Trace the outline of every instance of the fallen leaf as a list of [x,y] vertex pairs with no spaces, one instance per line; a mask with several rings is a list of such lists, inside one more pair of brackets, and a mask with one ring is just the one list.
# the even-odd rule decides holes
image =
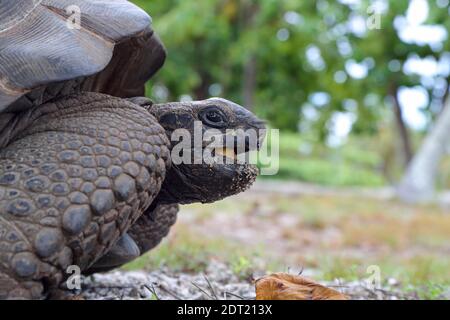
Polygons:
[[302,276],[298,276],[285,273],[276,273],[262,277],[256,280],[255,284],[256,288],[256,299],[259,300],[348,300],[349,298],[345,295],[333,289],[324,286]]

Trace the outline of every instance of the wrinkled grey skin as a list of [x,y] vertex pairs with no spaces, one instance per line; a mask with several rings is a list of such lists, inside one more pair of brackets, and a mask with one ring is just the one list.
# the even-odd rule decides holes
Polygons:
[[[227,196],[244,191],[257,174],[255,166],[244,164],[222,164],[209,165],[203,164],[188,164],[172,165],[163,184],[162,189],[157,199],[159,203],[169,204],[173,203],[186,204],[194,202],[208,203],[222,199]],[[204,101],[162,104],[149,107],[150,112],[155,115],[159,122],[164,128],[168,137],[172,135],[173,130],[182,128],[187,129],[194,138],[194,121],[203,121],[203,130],[214,129],[219,130],[224,137],[228,129],[236,130],[240,129],[245,130],[251,129],[258,130],[265,129],[264,122],[255,117],[252,113],[240,106],[227,100],[218,98],[213,98]],[[214,127],[207,124],[201,115],[207,111],[220,112],[226,120],[221,126]],[[258,145],[253,147],[258,149],[264,136],[261,136]],[[240,152],[249,151],[249,146]],[[207,147],[208,142],[204,142],[202,146]],[[177,140],[171,144],[178,144]],[[194,149],[191,156],[194,157]]]
[[[175,222],[179,208],[178,204],[197,202],[207,203],[219,200],[229,195],[238,193],[246,189],[256,173],[255,168],[248,165],[223,164],[214,166],[206,165],[172,165],[164,182],[160,193],[153,203],[144,213],[138,221],[132,225],[128,234],[121,238],[115,246],[89,269],[85,271],[85,274],[111,270],[132,260],[155,247],[168,233],[171,227]],[[219,126],[220,131],[225,135],[227,129],[253,129],[257,131],[265,129],[264,122],[258,119],[251,113],[242,107],[224,99],[215,98],[204,101],[153,105],[150,99],[142,97],[127,99],[147,109],[155,116],[166,131],[167,137],[171,137],[174,130],[182,128],[188,130],[193,138],[194,132],[194,121],[201,121],[201,115],[204,110],[214,111],[218,110],[228,120]],[[204,123],[203,130],[212,129],[219,129],[216,124],[213,128]],[[260,140],[256,148],[261,144],[264,137],[260,136]],[[248,151],[251,146],[247,146],[244,151]],[[172,146],[179,141],[174,140]]]
[[164,237],[175,220],[178,204],[215,201],[244,190],[250,186],[257,174],[256,168],[250,165],[231,164],[227,165],[172,165],[170,153],[173,146],[169,139],[172,131],[177,128],[192,130],[192,120],[203,120],[204,130],[210,127],[201,116],[203,110],[213,108],[223,115],[222,131],[228,128],[263,128],[263,123],[242,107],[221,99],[214,99],[197,102],[152,105],[141,99],[129,101],[97,93],[84,93],[62,98],[15,115],[3,123],[3,143],[0,154],[0,298],[41,299],[65,282],[67,266],[76,265],[85,273],[109,269],[127,262],[153,247]]
[[179,206],[178,204],[157,204],[155,200],[152,204],[130,228],[127,233],[122,236],[116,243],[112,249],[104,255],[89,268],[82,273],[88,275],[95,273],[109,271],[133,260],[146,253],[157,246],[168,234],[171,228],[176,222]]

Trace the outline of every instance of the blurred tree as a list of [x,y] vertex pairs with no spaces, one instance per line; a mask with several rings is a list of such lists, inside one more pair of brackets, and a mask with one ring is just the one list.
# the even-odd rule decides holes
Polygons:
[[[394,26],[401,23],[409,5],[408,1],[394,1],[384,2],[385,9],[374,5],[383,1],[368,1],[359,12],[355,10],[353,14],[362,16],[366,19],[374,15],[380,14],[379,26],[367,31],[364,35],[350,34],[349,41],[353,49],[353,59],[360,61],[370,59],[372,67],[366,77],[360,81],[362,85],[361,95],[374,94],[388,107],[392,109],[400,140],[404,168],[406,168],[414,154],[409,131],[405,122],[402,108],[399,99],[399,88],[421,86],[421,77],[416,74],[408,74],[404,72],[405,65],[410,58],[415,55],[419,57],[432,57],[438,59],[446,47],[439,50],[428,45],[419,45],[413,42],[404,42],[399,35],[401,26]],[[448,23],[448,9],[431,6],[430,23],[439,24]],[[362,107],[369,107],[367,103]],[[355,16],[349,19],[356,19]],[[432,86],[429,90],[433,90]]]
[[[422,86],[427,87],[432,98],[429,107],[429,111],[435,120],[418,151],[407,168],[398,188],[398,194],[401,199],[405,201],[414,203],[426,201],[430,201],[434,195],[439,165],[448,147],[448,138],[450,134],[450,100],[449,96],[450,74],[450,70],[442,71],[435,75],[433,79],[422,79]],[[450,22],[449,18],[450,12],[449,2],[438,1],[434,2],[429,3],[431,7],[428,16],[427,22],[431,24],[443,26],[447,31],[450,30]],[[422,56],[431,57],[444,63],[446,68],[449,69],[450,61],[449,53],[450,49],[450,42],[447,35],[446,39],[439,48],[432,48],[431,52],[421,52]],[[427,85],[426,80],[432,83]]]
[[155,19],[155,28],[163,39],[170,56],[153,89],[155,100],[162,100],[186,98],[201,99],[214,95],[223,95],[244,105],[270,120],[273,126],[286,130],[297,131],[303,104],[314,92],[324,92],[334,97],[320,110],[321,118],[315,125],[320,137],[327,137],[327,123],[334,109],[342,109],[342,101],[352,95],[346,90],[355,91],[352,88],[337,84],[333,79],[334,70],[343,68],[344,63],[327,31],[336,19],[344,21],[351,9],[341,4],[330,4],[330,7],[317,6],[315,2],[301,2],[293,0],[267,0],[263,1],[247,0],[214,0],[190,2],[173,0],[161,4],[157,1],[148,2],[135,0],[135,2],[149,11]]
[[439,117],[434,127],[426,137],[421,147],[408,168],[398,188],[398,193],[401,199],[413,203],[422,202],[431,200],[434,194],[436,177],[437,177],[439,163],[446,150],[448,138],[450,135],[450,98],[447,105]]
[[[413,72],[405,72],[406,66],[412,58],[430,58],[437,61],[450,51],[448,36],[440,46],[404,40],[400,35],[406,22],[410,1],[378,0],[301,1],[293,0],[212,0],[187,1],[176,0],[133,0],[153,16],[156,29],[169,51],[169,59],[149,91],[155,100],[201,99],[217,95],[222,95],[246,106],[269,120],[273,127],[293,131],[301,130],[303,134],[325,142],[337,129],[337,119],[347,119],[352,134],[374,134],[386,128],[386,118],[393,120],[397,130],[390,149],[401,155],[403,170],[410,162],[414,153],[410,130],[405,122],[405,106],[400,104],[399,93],[401,89],[421,87],[432,98],[423,112],[431,121],[438,117],[448,91],[449,75],[436,75],[431,80]],[[448,0],[428,0],[429,11],[426,23],[450,29]],[[438,81],[445,89],[445,95],[437,95],[434,85]]]

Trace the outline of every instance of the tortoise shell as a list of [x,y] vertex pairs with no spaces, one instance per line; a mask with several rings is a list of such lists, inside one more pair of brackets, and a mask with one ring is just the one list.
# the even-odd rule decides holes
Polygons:
[[[145,82],[163,65],[166,55],[163,45],[151,28],[151,18],[142,10],[126,0],[1,0],[0,5],[0,113],[22,111],[43,103],[61,95],[82,91],[91,91],[105,93],[120,97],[129,97],[143,95]],[[71,24],[78,14],[80,25]]]

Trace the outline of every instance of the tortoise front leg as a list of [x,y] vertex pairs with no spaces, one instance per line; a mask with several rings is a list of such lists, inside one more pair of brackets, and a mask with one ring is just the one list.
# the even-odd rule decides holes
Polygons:
[[137,221],[133,224],[125,235],[120,238],[113,248],[92,265],[92,267],[83,274],[88,275],[100,272],[106,272],[119,267],[135,259],[156,247],[168,234],[171,227],[175,224],[179,207],[176,203],[170,205],[153,205],[146,210]]
[[132,225],[128,232],[140,249],[141,255],[155,248],[168,234],[172,226],[175,224],[179,208],[179,204],[171,204],[169,205],[159,204],[150,208]]
[[77,265],[83,271],[112,247],[151,203],[159,191],[169,159],[168,143],[164,130],[146,110],[127,101],[99,94],[87,93],[62,99],[39,107],[33,111],[22,114],[17,122],[29,121],[25,130],[10,139],[9,145],[0,150],[0,298],[41,298],[48,289],[58,286],[66,276],[65,272],[68,265]]

